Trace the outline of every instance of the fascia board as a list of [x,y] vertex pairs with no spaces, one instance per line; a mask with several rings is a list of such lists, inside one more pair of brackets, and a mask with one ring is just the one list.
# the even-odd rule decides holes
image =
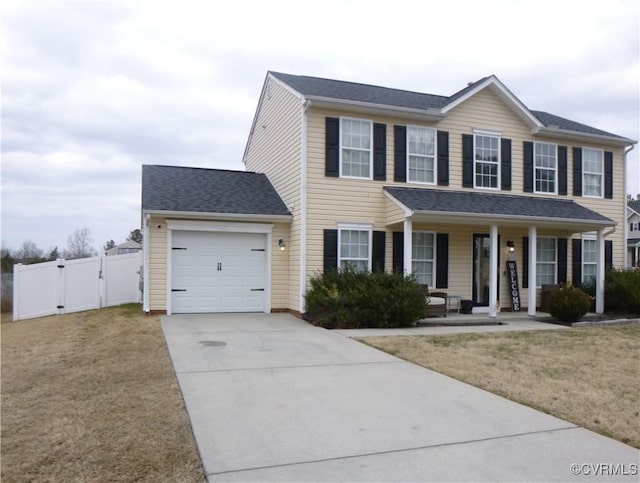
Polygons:
[[168,211],[162,210],[144,210],[142,214],[147,215],[168,218],[177,218],[215,220],[250,222],[248,221],[258,221],[282,223],[290,223],[293,219],[292,215],[275,215],[253,214],[239,214],[223,213],[201,212]]
[[532,135],[544,135],[565,140],[574,140],[587,141],[610,144],[619,147],[624,147],[637,144],[637,141],[627,138],[616,137],[603,135],[584,133],[562,129],[554,127],[543,127],[541,128],[534,128],[531,132]]
[[438,108],[418,109],[362,102],[314,96],[308,96],[306,97],[311,107],[325,108],[343,110],[347,110],[351,112],[359,112],[369,114],[378,115],[385,114],[398,116],[416,120],[436,122],[440,121],[446,117]]

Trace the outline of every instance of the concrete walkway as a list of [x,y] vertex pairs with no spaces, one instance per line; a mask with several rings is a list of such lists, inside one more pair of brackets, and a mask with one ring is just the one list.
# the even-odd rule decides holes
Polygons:
[[339,333],[316,328],[287,314],[237,314],[163,317],[162,325],[204,466],[209,481],[636,481],[640,452],[628,446],[360,344]]

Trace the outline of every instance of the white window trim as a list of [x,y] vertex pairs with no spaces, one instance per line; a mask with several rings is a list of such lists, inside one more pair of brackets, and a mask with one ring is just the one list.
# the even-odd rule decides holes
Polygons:
[[[373,180],[373,145],[374,141],[373,136],[373,121],[369,119],[349,117],[340,117],[339,140],[339,178],[365,180]],[[363,122],[368,122],[370,130],[369,167],[369,173],[368,177],[352,176],[343,175],[343,120],[347,120]],[[347,148],[363,151],[366,150],[355,148]]]
[[[473,182],[474,188],[497,191],[501,191],[501,133],[496,131],[473,129]],[[490,137],[494,137],[498,139],[498,159],[496,163],[489,161],[480,161],[476,160],[476,136]],[[497,180],[496,187],[488,187],[476,185],[476,168],[478,161],[487,164],[497,164]]]
[[[597,237],[595,233],[586,233],[582,235],[581,246],[581,277],[580,284],[584,284],[585,271],[584,269],[586,264],[596,266],[596,272],[597,270],[597,260],[594,262],[585,262],[584,249],[584,241],[597,241]],[[597,251],[597,246],[596,249]]]
[[[604,150],[596,148],[582,147],[582,196],[588,198],[604,198],[604,186],[605,182],[604,177],[605,177],[604,170]],[[587,150],[598,151],[601,155],[601,160],[600,183],[600,195],[588,195],[584,194],[585,188],[585,174],[597,174],[593,172],[586,172],[585,168],[584,151]]]
[[[427,284],[429,288],[435,287],[436,283],[437,261],[437,232],[433,231],[425,230],[413,230],[412,233],[412,246],[413,244],[413,235],[417,233],[424,233],[433,235],[433,263],[432,280]],[[411,270],[413,274],[413,264],[416,260],[421,261],[430,261],[427,259],[415,259],[415,252],[412,248],[412,265]]]
[[[536,251],[537,253],[537,245],[541,239],[546,239],[544,240],[550,239],[554,240],[555,245],[554,252],[555,256],[553,264],[554,268],[554,279],[553,284],[557,284],[558,260],[558,237],[536,237]],[[547,265],[551,265],[551,262],[541,262],[539,258],[536,252],[536,278],[537,278],[541,271],[538,269],[538,265],[542,264]],[[541,289],[541,285],[538,285],[538,281],[536,280],[536,287]]]
[[370,224],[355,224],[338,224],[337,228],[338,232],[338,257],[337,261],[338,269],[341,269],[341,263],[342,259],[341,246],[342,230],[364,231],[368,231],[368,271],[372,271],[372,240],[373,226]]
[[[540,142],[534,141],[533,164],[533,185],[534,193],[541,194],[553,194],[557,195],[558,193],[558,145],[554,143]],[[536,165],[536,145],[544,144],[554,146],[555,152],[555,158],[554,179],[554,192],[546,191],[538,191],[536,188],[537,183],[536,170],[538,169]],[[543,170],[552,171],[548,168],[539,168]]]
[[[436,185],[438,178],[437,167],[438,169],[437,132],[435,128],[415,125],[407,125],[406,134],[406,175],[407,183],[426,185]],[[434,147],[433,162],[434,174],[433,181],[429,182],[410,180],[410,176],[409,161],[411,153],[409,151],[409,129],[411,128],[424,129],[433,131],[434,137]],[[428,158],[428,156],[422,155],[414,154],[412,155],[424,158]]]

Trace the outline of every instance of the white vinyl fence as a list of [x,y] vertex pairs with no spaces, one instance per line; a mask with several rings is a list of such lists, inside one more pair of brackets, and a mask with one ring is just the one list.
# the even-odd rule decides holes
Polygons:
[[13,321],[57,314],[62,314],[129,303],[139,303],[141,299],[141,268],[143,261],[142,252],[130,254],[69,260],[60,259],[56,261],[29,265],[18,264],[14,266],[13,293]]

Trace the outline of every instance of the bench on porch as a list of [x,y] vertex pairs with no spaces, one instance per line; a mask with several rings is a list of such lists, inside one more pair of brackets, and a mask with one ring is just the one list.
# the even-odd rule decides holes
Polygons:
[[428,310],[428,317],[440,317],[438,316],[447,317],[447,294],[444,292],[429,292],[427,285],[422,285],[427,300]]

